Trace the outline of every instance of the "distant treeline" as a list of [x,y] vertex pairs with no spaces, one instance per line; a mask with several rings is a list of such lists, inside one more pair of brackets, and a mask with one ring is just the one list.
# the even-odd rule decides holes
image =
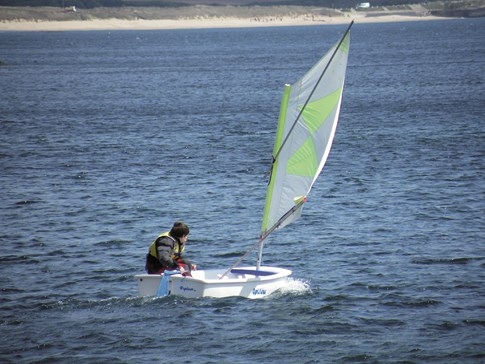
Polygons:
[[[149,7],[157,7],[184,6],[201,4],[210,5],[261,5],[259,6],[280,5],[317,6],[331,8],[347,8],[354,7],[363,1],[357,0],[0,0],[0,6],[28,6],[35,7],[39,6],[68,7],[75,6],[79,8],[112,7],[130,6]],[[370,0],[371,6],[386,6],[401,5],[421,3],[428,3],[428,1],[406,0]]]

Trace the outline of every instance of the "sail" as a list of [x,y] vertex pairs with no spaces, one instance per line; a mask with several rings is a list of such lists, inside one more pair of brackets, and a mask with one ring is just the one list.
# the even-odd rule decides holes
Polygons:
[[282,99],[275,143],[273,153],[273,162],[264,211],[261,232],[262,241],[269,233],[294,221],[300,216],[303,205],[315,181],[322,170],[327,159],[335,133],[341,104],[350,40],[350,25],[342,40],[333,47],[302,78],[292,85],[286,85]]

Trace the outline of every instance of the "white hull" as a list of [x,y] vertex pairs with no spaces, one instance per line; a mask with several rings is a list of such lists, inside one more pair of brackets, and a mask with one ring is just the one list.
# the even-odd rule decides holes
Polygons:
[[[265,297],[286,286],[288,282],[288,278],[292,272],[286,269],[273,267],[261,267],[258,271],[255,267],[244,267],[233,269],[223,277],[219,278],[226,272],[226,269],[217,269],[192,271],[192,277],[184,277],[180,274],[175,274],[168,277],[168,294],[190,298],[209,297],[214,297],[218,298],[235,296],[239,296],[252,299]],[[140,296],[156,296],[161,282],[162,275],[141,274],[136,276]]]

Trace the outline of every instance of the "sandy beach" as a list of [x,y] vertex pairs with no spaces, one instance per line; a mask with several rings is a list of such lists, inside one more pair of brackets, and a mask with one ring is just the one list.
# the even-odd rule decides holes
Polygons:
[[253,7],[209,7],[199,6],[193,8],[156,10],[141,8],[105,9],[88,10],[82,9],[75,12],[63,9],[51,8],[30,8],[22,13],[14,13],[20,8],[0,8],[2,15],[0,19],[0,31],[38,31],[125,30],[170,29],[227,28],[281,26],[295,26],[333,24],[346,24],[353,20],[357,23],[417,21],[427,20],[448,19],[429,15],[425,8],[416,6],[405,11],[358,11],[354,9],[344,12],[322,8],[300,7],[267,7],[263,8]]

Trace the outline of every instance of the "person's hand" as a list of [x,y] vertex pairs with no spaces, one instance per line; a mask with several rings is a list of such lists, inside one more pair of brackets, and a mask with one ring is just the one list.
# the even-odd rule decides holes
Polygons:
[[191,267],[192,270],[197,270],[197,266],[194,264],[192,264]]
[[185,267],[180,266],[178,267],[179,269],[181,274],[185,273],[187,271],[183,268]]

